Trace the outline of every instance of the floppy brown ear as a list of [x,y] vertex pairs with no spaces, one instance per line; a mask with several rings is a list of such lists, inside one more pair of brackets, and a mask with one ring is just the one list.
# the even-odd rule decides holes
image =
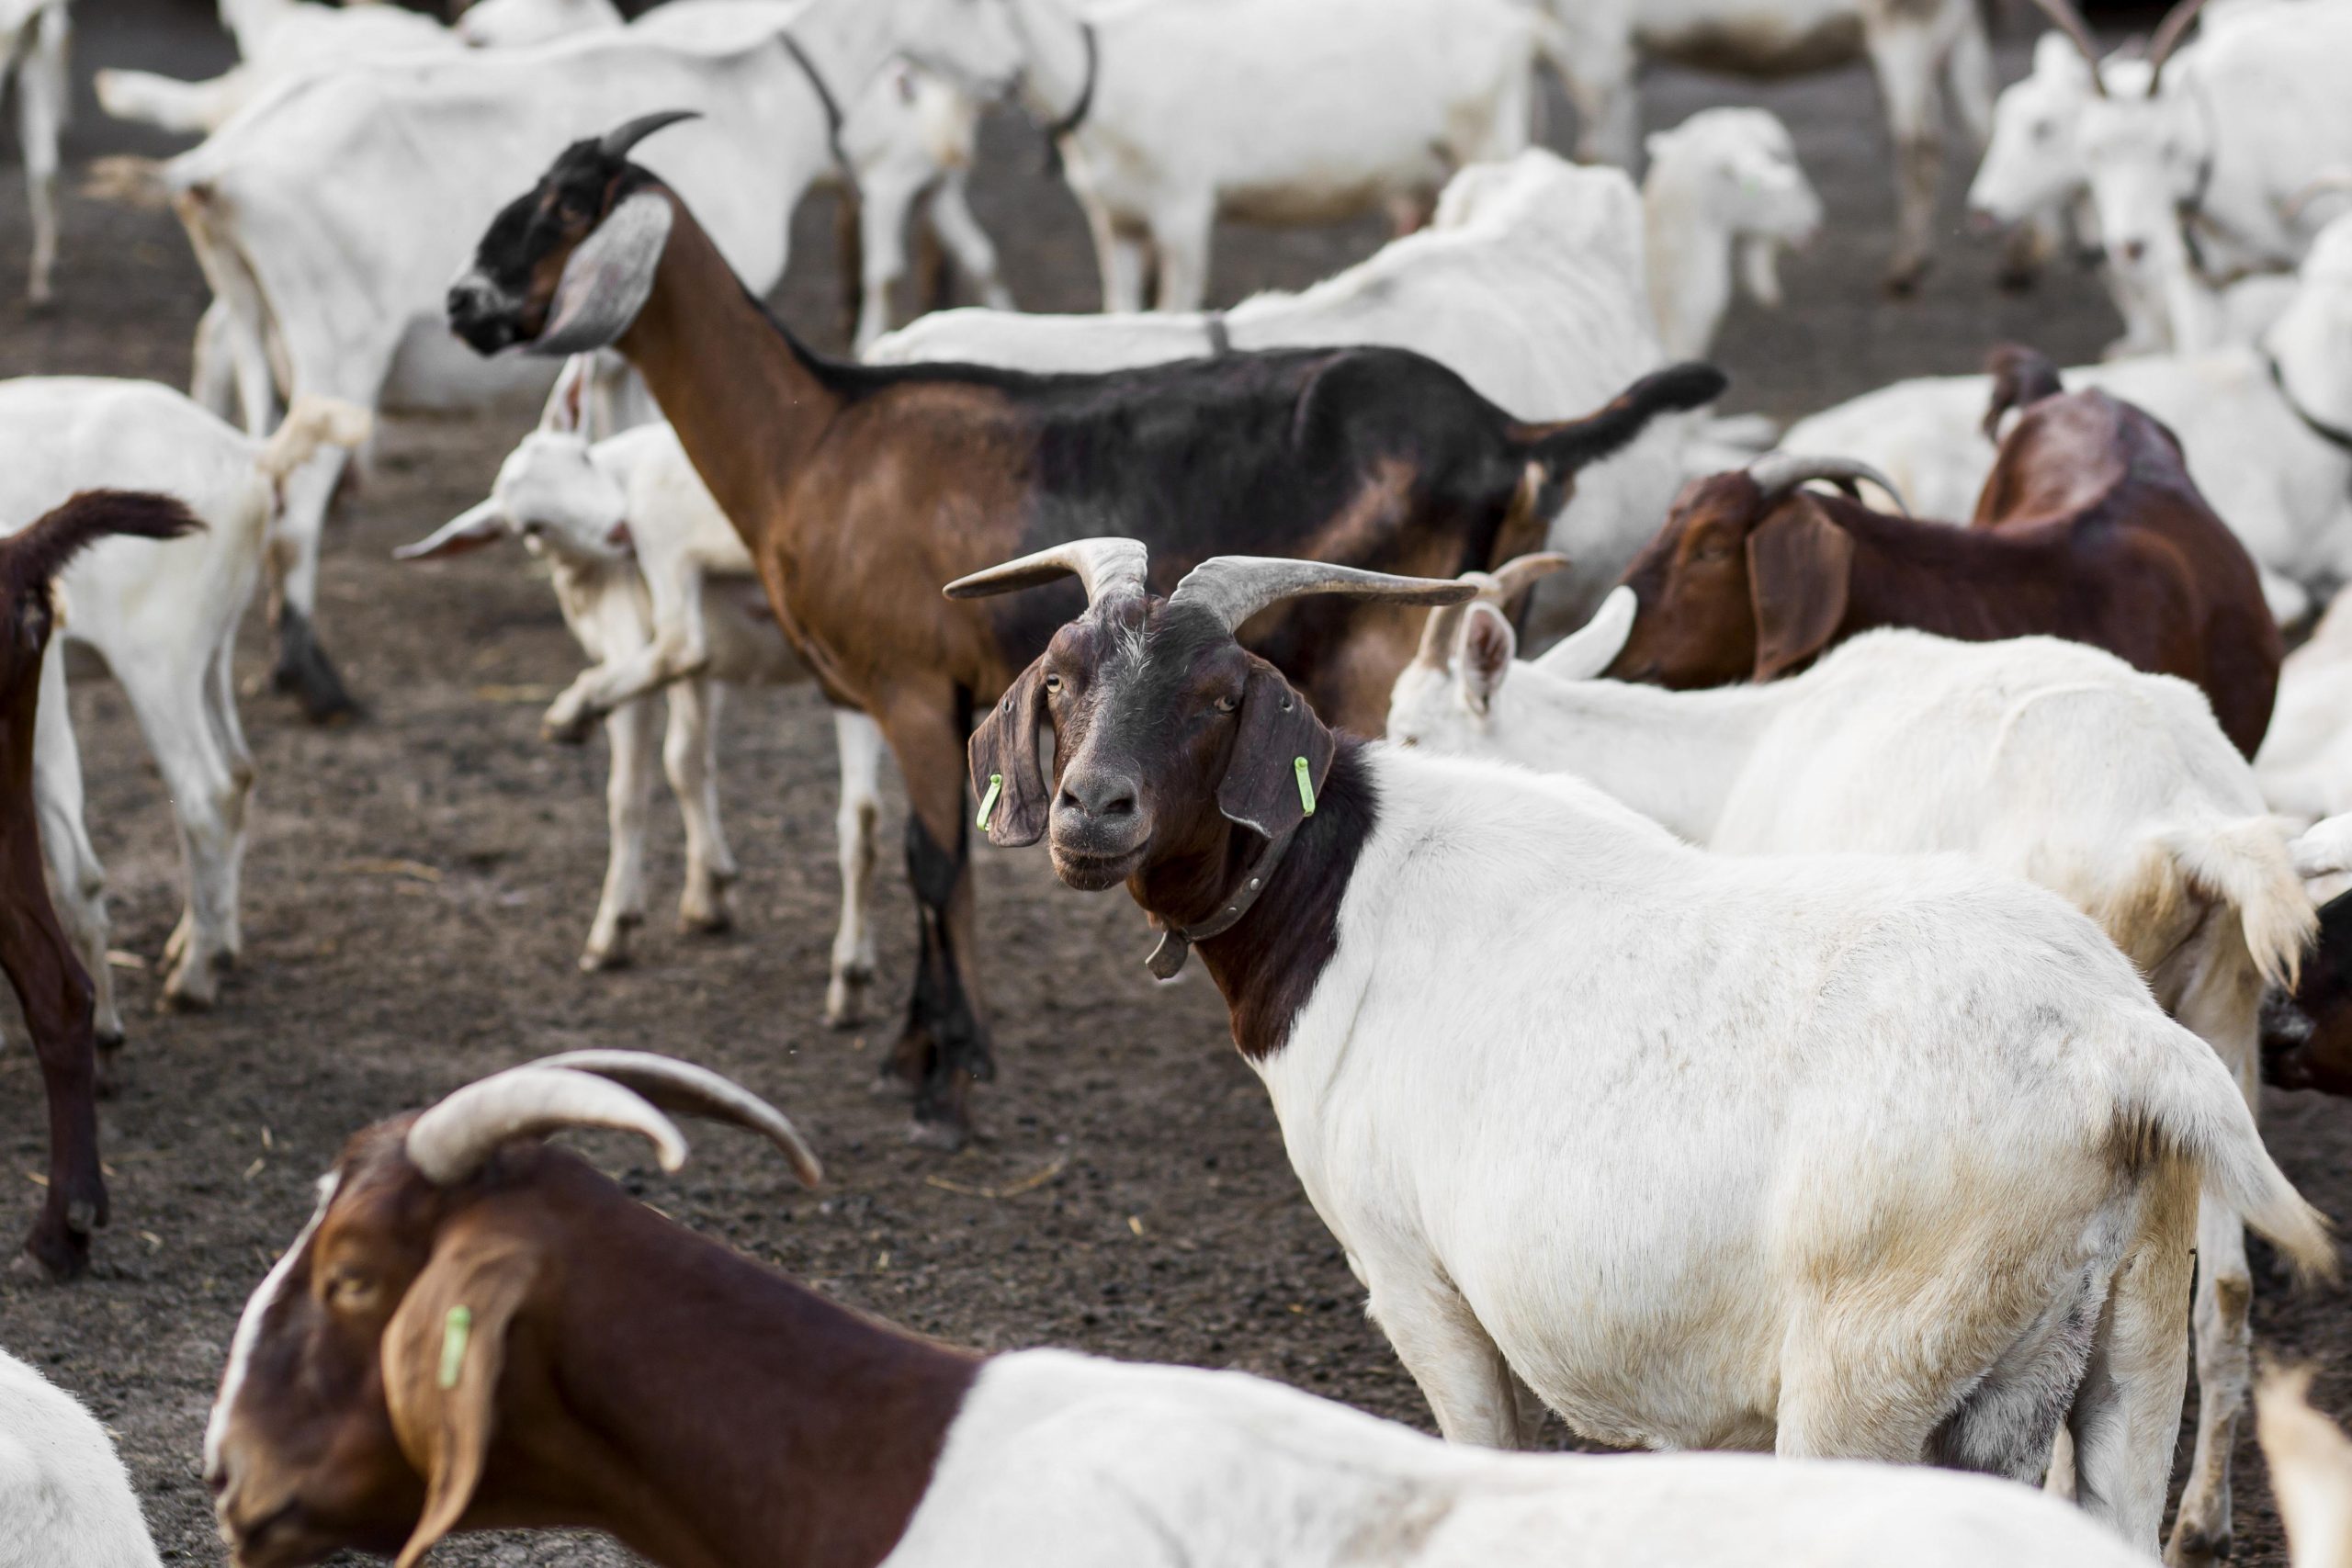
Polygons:
[[1238,730],[1216,799],[1222,815],[1271,839],[1296,828],[1310,811],[1300,785],[1299,760],[1304,758],[1309,784],[1320,787],[1336,750],[1336,740],[1305,700],[1270,663],[1254,660],[1239,711]]
[[1757,634],[1754,681],[1770,680],[1817,654],[1833,639],[1847,613],[1854,541],[1815,503],[1798,494],[1784,502],[1749,536],[1746,547]]
[[975,730],[968,744],[968,762],[974,794],[982,804],[978,820],[992,843],[1001,847],[1023,847],[1035,843],[1046,829],[1050,795],[1040,761],[1038,731],[1046,721],[1043,671],[1041,661],[1032,664],[1006,692]]
[[410,1290],[384,1332],[380,1352],[388,1409],[402,1451],[426,1479],[426,1499],[418,1521],[395,1566],[413,1568],[432,1547],[457,1527],[474,1499],[495,1427],[497,1388],[504,1367],[509,1329],[538,1271],[536,1250],[510,1237],[459,1237],[441,1247]]

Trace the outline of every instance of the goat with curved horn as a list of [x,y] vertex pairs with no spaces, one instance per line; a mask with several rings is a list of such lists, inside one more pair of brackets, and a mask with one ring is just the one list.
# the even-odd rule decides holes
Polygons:
[[534,1063],[503,1071],[458,1089],[418,1116],[406,1135],[405,1147],[411,1160],[435,1185],[453,1185],[476,1174],[500,1145],[513,1138],[544,1134],[577,1125],[638,1133],[652,1144],[662,1169],[673,1172],[684,1164],[687,1144],[674,1124],[641,1095],[604,1076]]
[[2096,40],[2081,13],[2067,0],[2033,0],[2033,4],[2058,28],[2071,39],[2084,58],[2094,92],[2102,98],[2109,95],[2100,71],[2100,56]]
[[1807,481],[1821,480],[1835,483],[1849,496],[1860,501],[1859,483],[1865,480],[1881,488],[1893,501],[1898,513],[1907,518],[1911,514],[1899,488],[1892,479],[1872,466],[1855,459],[1814,457],[1778,452],[1767,454],[1752,462],[1746,470],[1770,504]]
[[989,569],[967,575],[946,585],[943,592],[952,600],[1001,594],[1043,584],[1066,575],[1077,576],[1085,589],[1090,606],[1111,593],[1143,595],[1148,555],[1144,544],[1131,538],[1104,536],[1081,539],[1046,548]]
[[2148,96],[2153,99],[2160,89],[2165,66],[2199,15],[2207,0],[2181,0],[2163,18],[2151,42],[2149,52],[2151,70]]
[[791,1120],[775,1107],[719,1074],[692,1063],[651,1053],[609,1049],[588,1049],[560,1054],[535,1064],[537,1067],[583,1072],[606,1078],[637,1094],[660,1110],[731,1124],[763,1136],[786,1156],[803,1185],[814,1188],[821,1183],[823,1172],[820,1161]]
[[610,130],[600,140],[599,149],[605,155],[616,158],[626,156],[637,144],[656,132],[674,123],[702,118],[699,111],[688,109],[673,109],[655,112],[636,118]]
[[1462,581],[1445,581],[1389,574],[1317,561],[1283,558],[1221,556],[1202,562],[1185,576],[1170,597],[1169,604],[1204,607],[1216,615],[1227,631],[1234,631],[1255,614],[1291,597],[1311,593],[1377,598],[1396,604],[1438,605],[1458,604],[1475,596],[1476,584]]

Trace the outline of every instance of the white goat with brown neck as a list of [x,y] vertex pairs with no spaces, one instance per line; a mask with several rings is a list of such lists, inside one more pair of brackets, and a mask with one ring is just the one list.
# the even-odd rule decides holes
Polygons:
[[1378,745],[1341,747],[1273,669],[1241,653],[1230,628],[1286,596],[1317,591],[1458,604],[1443,585],[1304,562],[1213,558],[1162,600],[1146,592],[1143,547],[1109,538],[1066,545],[957,581],[952,595],[988,594],[1080,574],[1091,600],[974,733],[970,764],[998,844],[1051,840],[1057,873],[1080,889],[1125,884],[1161,926],[1190,934],[1231,1008],[1237,1043],[1267,1084],[1294,1166],[1450,1438],[1516,1447],[1521,1382],[1583,1435],[1625,1446],[1771,1448],[1785,1456],[1925,1461],[2039,1480],[2062,1422],[2074,1433],[2083,1506],[2154,1556],[2183,1390],[2190,1260],[2201,1188],[2313,1268],[2333,1264],[2324,1226],[2271,1164],[2232,1073],[2164,1010],[2095,924],[2054,895],[1954,856],[1727,856],[1694,849],[1581,781]]
[[[2289,986],[2317,919],[2249,766],[2220,729],[2201,692],[2174,678],[2142,673],[2100,649],[2043,637],[1965,644],[1907,630],[1874,631],[1838,648],[1804,673],[1769,684],[1687,693],[1599,679],[1623,644],[1635,615],[1631,591],[1617,590],[1590,625],[1532,662],[1516,662],[1513,628],[1492,600],[1432,615],[1421,651],[1395,688],[1387,733],[1397,743],[1577,775],[1694,843],[1733,853],[1962,852],[2058,893],[2091,917],[2149,978],[2157,999],[2215,1050],[2254,1111],[2259,1102],[2258,1014],[2265,984]],[[2178,1532],[2192,1556],[2229,1537],[2229,1461],[2250,1380],[2250,1279],[2237,1214],[2209,1194],[2200,1210],[2197,1339],[2200,1402],[2196,1453]],[[1524,558],[1490,581],[1503,601],[1559,558]]]

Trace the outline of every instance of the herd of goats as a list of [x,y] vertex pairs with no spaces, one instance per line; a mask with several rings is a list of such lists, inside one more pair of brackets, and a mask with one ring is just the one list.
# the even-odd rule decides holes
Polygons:
[[[607,0],[482,0],[454,26],[385,6],[220,0],[243,62],[210,82],[101,71],[107,110],[205,138],[179,157],[99,171],[114,197],[169,201],[210,285],[190,396],[146,381],[38,377],[0,389],[0,944],[48,1092],[51,1166],[27,1252],[52,1276],[80,1273],[106,1213],[93,1085],[121,1033],[61,647],[104,656],[168,785],[187,863],[164,999],[200,1008],[236,953],[250,757],[231,671],[237,625],[266,583],[278,686],[322,721],[354,706],[321,637],[321,526],[379,412],[547,400],[485,500],[400,553],[424,561],[517,537],[544,560],[588,667],[545,715],[550,739],[609,737],[610,864],[580,964],[616,964],[646,916],[645,835],[658,769],[685,819],[684,928],[729,920],[713,722],[724,686],[814,681],[837,715],[841,911],[824,1010],[844,1023],[866,1009],[882,751],[904,776],[918,971],[889,1066],[924,1145],[956,1148],[994,1059],[978,996],[970,839],[1047,847],[1061,882],[1140,904],[1166,980],[1197,953],[1273,1104],[1292,1164],[1446,1440],[1244,1375],[1035,1351],[973,1356],[851,1311],[664,1218],[542,1135],[577,1125],[634,1132],[674,1171],[688,1115],[763,1135],[814,1185],[820,1162],[785,1115],[707,1069],[637,1051],[577,1051],[505,1070],[354,1136],[235,1329],[202,1458],[221,1530],[242,1568],[294,1568],[351,1547],[415,1564],[454,1530],[593,1526],[665,1568],[1172,1563],[2095,1568],[2158,1557],[2193,1343],[2197,1433],[2165,1561],[2205,1565],[2231,1551],[2231,1453],[2254,1393],[2248,1229],[2304,1277],[2335,1270],[2332,1233],[2265,1152],[2260,1085],[2351,1093],[2352,611],[2325,602],[2352,567],[2352,0],[2183,0],[2145,43],[2106,57],[2065,0],[2026,78],[1997,96],[1978,0],[685,0],[624,25]],[[1989,344],[1985,375],[1900,382],[1773,433],[1710,411],[1725,380],[1702,360],[1737,284],[1767,305],[1822,209],[1771,114],[1717,107],[1634,147],[1643,57],[1803,71],[1860,54],[1875,68],[1895,152],[1895,291],[1927,267],[1946,105],[1984,152],[1970,197],[2021,278],[2066,248],[2098,265],[2127,330],[2105,363],[2063,372],[2029,346]],[[107,1438],[68,1395],[0,1355],[0,1563],[145,1568],[158,1560]],[[1096,243],[1105,314],[1020,315],[965,195],[982,105],[1010,97],[1040,125]],[[2352,1563],[2352,1445],[2278,1373],[2256,1423],[2299,1568]],[[1388,212],[1401,237],[1315,288],[1203,310],[1216,220],[1313,223]],[[67,0],[0,0],[33,207],[32,297],[53,266]],[[844,192],[857,357],[817,354],[767,310],[796,204],[820,183]],[[990,301],[887,330],[913,225]],[[1540,69],[1566,82],[1589,164],[1534,146]],[[1520,1455],[1539,1409],[1635,1456]]]

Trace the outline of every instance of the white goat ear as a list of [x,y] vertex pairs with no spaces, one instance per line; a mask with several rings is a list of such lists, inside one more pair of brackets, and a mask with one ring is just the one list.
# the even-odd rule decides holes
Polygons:
[[674,214],[666,196],[641,190],[623,200],[569,257],[550,305],[548,326],[526,348],[539,355],[570,355],[609,345],[625,333],[650,295]]
[[1494,696],[1509,674],[1516,651],[1516,636],[1507,617],[1493,604],[1478,601],[1468,605],[1464,615],[1456,658],[1457,677],[1465,703],[1473,713],[1482,716],[1489,713]]
[[483,501],[444,525],[423,541],[394,548],[393,558],[405,561],[445,558],[497,542],[508,533],[505,520],[494,499]]
[[1777,309],[1782,302],[1782,294],[1777,268],[1779,245],[1773,239],[1750,235],[1737,242],[1738,256],[1743,284],[1751,299],[1765,308]]
[[1639,602],[1632,588],[1621,585],[1611,590],[1587,625],[1565,638],[1532,662],[1546,674],[1562,680],[1579,681],[1597,679],[1615,660],[1628,640],[1635,620]]
[[595,376],[595,360],[594,355],[575,355],[565,362],[551,390],[539,424],[542,431],[559,434],[581,433],[586,425],[586,396]]

